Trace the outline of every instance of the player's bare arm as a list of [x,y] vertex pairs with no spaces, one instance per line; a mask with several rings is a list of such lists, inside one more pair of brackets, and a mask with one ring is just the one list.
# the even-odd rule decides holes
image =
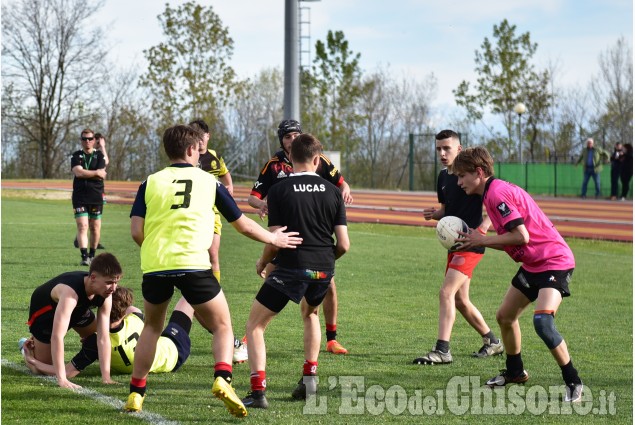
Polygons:
[[138,246],[142,245],[144,238],[144,226],[145,218],[137,216],[131,216],[131,234],[132,238]]
[[334,231],[336,239],[335,252],[335,258],[338,259],[346,253],[350,248],[350,241],[347,229],[347,226],[339,225],[335,227]]
[[51,295],[54,300],[58,300],[58,304],[55,313],[51,338],[51,354],[56,378],[59,386],[64,388],[75,389],[82,387],[67,380],[64,359],[64,338],[68,330],[73,309],[77,306],[77,294],[68,285],[59,284],[53,290]]
[[92,178],[105,179],[107,174],[105,169],[89,170],[84,169],[80,164],[76,166],[71,169],[76,178],[86,178],[84,179]]
[[112,297],[108,296],[104,301],[101,307],[99,307],[97,314],[97,341],[98,355],[102,379],[102,383],[107,384],[116,384],[117,382],[113,381],[110,374],[111,354],[111,343],[109,335],[110,327],[110,315],[112,304]]
[[293,249],[302,243],[302,238],[298,236],[299,232],[283,232],[286,230],[286,226],[276,229],[275,232],[270,232],[262,227],[257,223],[244,215],[241,215],[239,219],[236,220],[230,223],[238,232],[254,240],[273,245],[279,248]]
[[470,233],[460,232],[457,232],[464,238],[455,240],[462,243],[458,250],[463,251],[475,247],[487,247],[495,249],[502,250],[504,246],[519,245],[526,245],[529,241],[529,235],[525,226],[522,224],[501,235],[485,235],[480,232],[472,230]]
[[262,220],[268,213],[268,209],[267,202],[253,195],[249,195],[248,200],[248,204],[253,207],[253,208],[258,209],[258,214],[261,219]]
[[220,177],[219,175],[218,179],[225,187],[229,193],[233,196],[233,181],[230,173],[229,172]]
[[427,221],[432,219],[437,220],[439,220],[445,216],[445,205],[441,204],[439,208],[433,207],[428,207],[423,209],[423,215],[425,220]]
[[353,198],[351,194],[351,190],[350,187],[347,182],[344,181],[340,187],[341,193],[342,193],[342,197],[346,205],[352,204],[353,202]]

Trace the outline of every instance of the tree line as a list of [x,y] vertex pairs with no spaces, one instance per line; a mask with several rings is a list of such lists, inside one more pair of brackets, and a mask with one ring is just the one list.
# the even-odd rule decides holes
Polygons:
[[[203,118],[211,127],[211,146],[221,153],[235,178],[253,179],[268,157],[279,147],[275,127],[283,117],[283,74],[281,68],[261,69],[248,79],[240,79],[230,64],[235,46],[230,32],[214,9],[189,0],[174,7],[167,4],[158,19],[164,35],[161,41],[142,52],[148,65],[145,69],[122,69],[112,64],[107,54],[105,32],[95,24],[102,2],[89,0],[13,0],[2,9],[2,169],[4,178],[70,178],[69,155],[79,148],[78,137],[85,126],[106,135],[110,160],[108,179],[138,181],[167,163],[161,148],[162,130],[174,124]],[[622,36],[598,56],[600,71],[585,88],[559,85],[560,68],[556,63],[540,70],[533,59],[538,47],[529,32],[520,33],[515,25],[505,20],[495,25],[474,55],[476,81],[463,81],[452,92],[461,112],[443,117],[442,126],[462,132],[465,144],[484,144],[499,161],[518,161],[520,144],[524,161],[568,161],[579,152],[586,137],[592,136],[600,146],[610,147],[616,142],[633,142],[633,101],[632,48]],[[354,50],[341,30],[333,30],[316,43],[312,66],[301,71],[301,121],[305,130],[316,135],[328,150],[341,151],[341,167],[351,186],[373,188],[406,188],[404,173],[409,153],[409,134],[422,135],[418,152],[429,150],[421,167],[429,167],[434,159],[433,135],[440,130],[434,103],[438,87],[434,72],[418,78],[396,76],[386,64],[367,71],[360,67],[361,53]],[[514,105],[521,101],[528,110],[519,118],[514,112]]]

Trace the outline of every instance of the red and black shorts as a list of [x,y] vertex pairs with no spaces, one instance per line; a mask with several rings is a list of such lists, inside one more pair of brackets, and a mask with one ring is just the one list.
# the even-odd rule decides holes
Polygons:
[[[32,335],[39,341],[43,343],[50,344],[54,321],[55,309],[50,305],[42,308],[36,311],[32,311],[28,322],[29,328]],[[70,321],[68,329],[73,328],[82,328],[90,325],[97,319],[93,311],[87,308],[82,314],[79,314],[74,311]]]

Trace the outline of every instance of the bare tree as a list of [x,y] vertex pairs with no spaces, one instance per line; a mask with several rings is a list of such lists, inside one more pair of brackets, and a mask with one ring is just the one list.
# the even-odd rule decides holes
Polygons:
[[[279,68],[261,70],[251,81],[244,82],[245,89],[234,96],[230,102],[235,106],[227,110],[225,118],[230,136],[229,145],[223,156],[233,176],[245,177],[250,179],[257,175],[265,161],[270,158],[279,145],[275,129],[283,114],[283,74]],[[212,144],[215,138],[212,134]]]
[[627,143],[632,143],[633,137],[633,64],[632,47],[628,45],[624,37],[620,37],[612,48],[600,54],[599,59],[600,73],[592,80],[591,89],[593,94],[595,110],[595,119],[603,140],[610,146],[616,142]]
[[[69,154],[83,126],[87,126],[93,116],[96,102],[93,98],[94,83],[101,80],[102,69],[97,65],[104,54],[101,44],[103,33],[94,23],[93,17],[101,6],[101,2],[82,0],[18,0],[3,5],[2,20],[2,61],[3,92],[11,87],[10,93],[3,97],[3,126],[8,119],[20,131],[19,150],[25,150],[37,157],[37,168],[33,169],[33,176],[47,178],[59,176]],[[7,146],[3,137],[3,150],[12,150],[18,147]]]

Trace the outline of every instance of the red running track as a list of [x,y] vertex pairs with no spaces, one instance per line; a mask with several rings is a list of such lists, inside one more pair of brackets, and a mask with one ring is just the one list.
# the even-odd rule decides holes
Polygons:
[[[536,197],[538,204],[549,217],[563,236],[633,242],[633,201],[616,201],[566,198]],[[354,203],[347,208],[347,217],[350,222],[362,222],[407,225],[414,225],[432,227],[436,225],[436,221],[425,221],[422,216],[422,209],[427,206],[434,206],[438,204],[435,192],[406,192],[353,190]],[[109,181],[106,185],[106,194],[110,203],[132,203],[140,182],[125,182]],[[2,180],[2,189],[43,189],[72,191],[72,182],[56,180],[22,181]],[[245,186],[234,186],[234,196],[240,208],[248,214],[256,211],[246,203],[250,188]]]

